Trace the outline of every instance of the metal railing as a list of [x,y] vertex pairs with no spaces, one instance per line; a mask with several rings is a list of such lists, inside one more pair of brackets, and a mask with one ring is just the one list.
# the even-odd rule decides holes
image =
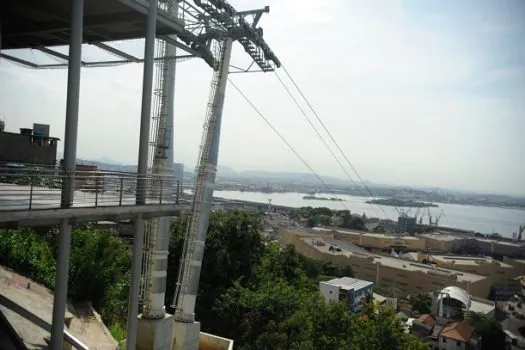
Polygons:
[[35,210],[60,208],[63,201],[62,187],[67,180],[72,180],[74,189],[71,207],[91,207],[137,205],[137,184],[143,184],[144,190],[140,192],[144,197],[144,204],[178,204],[182,190],[180,182],[172,176],[161,176],[155,175],[140,176],[135,173],[114,172],[101,170],[65,172],[61,168],[38,167],[0,167],[0,211],[13,210]]

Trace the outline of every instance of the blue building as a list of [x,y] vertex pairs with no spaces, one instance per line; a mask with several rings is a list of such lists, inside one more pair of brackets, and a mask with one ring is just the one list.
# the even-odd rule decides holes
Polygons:
[[348,302],[349,310],[352,312],[358,312],[360,311],[363,299],[368,294],[372,295],[373,291],[373,282],[346,277],[329,280],[331,281],[320,282],[319,287],[322,294],[327,302],[336,301],[343,301]]

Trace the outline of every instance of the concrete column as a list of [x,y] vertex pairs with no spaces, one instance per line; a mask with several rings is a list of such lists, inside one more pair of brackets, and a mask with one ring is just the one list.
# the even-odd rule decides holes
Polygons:
[[135,220],[135,234],[133,244],[133,250],[131,276],[132,275],[129,295],[128,316],[127,337],[126,344],[128,349],[135,349],[136,345],[137,333],[139,297],[140,287],[140,280],[142,260],[142,253],[144,234],[144,221],[140,213]]
[[[71,33],[69,49],[68,78],[66,109],[66,119],[64,147],[64,162],[63,166],[65,178],[63,182],[61,205],[64,208],[70,207],[73,199],[74,181],[74,174],[76,159],[80,82],[83,29],[83,14],[84,0],[71,0]],[[64,323],[67,300],[67,293],[70,247],[71,235],[71,225],[64,219],[60,228],[56,278],[54,296],[51,335],[51,349],[63,349]]]
[[[157,0],[151,0],[148,11],[143,72],[143,84],[139,147],[136,204],[145,204],[147,184],[145,177],[147,175],[150,126],[150,120],[152,93],[154,56],[156,25],[156,21],[158,2]],[[142,250],[144,231],[144,221],[140,215],[136,220],[135,227],[135,236],[133,250],[132,271],[129,302],[127,338],[127,348],[132,349],[136,349],[138,320],[137,322],[142,259]]]
[[[162,217],[152,219],[151,231],[153,246],[150,254],[151,264],[151,273],[147,282],[151,287],[148,293],[148,305],[144,308],[142,317],[145,319],[160,319],[164,318],[166,314],[165,305],[165,296],[167,280],[167,269],[169,249],[169,236],[171,221],[171,217]],[[162,87],[161,85],[163,99],[161,105],[159,124],[164,125],[163,118],[166,118],[165,125],[165,129],[159,128],[156,147],[165,147],[167,159],[155,159],[154,163],[160,162],[157,174],[164,176],[173,176],[174,114],[174,104],[176,61],[175,59],[165,60],[162,73]],[[163,180],[163,199],[167,201],[173,201],[173,190],[174,182]],[[175,46],[165,41],[164,55],[168,57],[174,57],[176,53]],[[177,16],[178,10],[178,1],[171,0],[167,9],[172,15]],[[171,39],[177,40],[176,36],[172,34]]]
[[145,204],[147,183],[144,177],[147,175],[148,165],[149,138],[150,128],[152,92],[153,80],[153,71],[156,25],[156,20],[158,0],[150,0],[147,22],[147,28],[145,44],[144,64],[143,73],[142,106],[141,111],[140,136],[139,146],[138,167],[137,194],[136,200],[137,204]]

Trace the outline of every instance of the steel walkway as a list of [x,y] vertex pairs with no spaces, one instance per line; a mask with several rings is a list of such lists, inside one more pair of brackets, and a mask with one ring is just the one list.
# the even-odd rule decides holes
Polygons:
[[[73,174],[65,175],[58,169],[33,167],[29,168],[5,167],[0,169],[0,227],[17,227],[51,225],[59,224],[62,220],[67,219],[73,222],[81,222],[107,220],[115,221],[134,218],[139,212],[145,218],[179,215],[184,206],[189,205],[191,198],[183,194],[180,184],[172,177],[146,176],[145,205],[136,205],[137,189],[137,179],[144,180],[135,173],[121,173],[105,171],[77,171]],[[75,180],[75,190],[73,196],[72,208],[61,208],[62,195],[61,191],[62,183],[67,176],[73,176]]]

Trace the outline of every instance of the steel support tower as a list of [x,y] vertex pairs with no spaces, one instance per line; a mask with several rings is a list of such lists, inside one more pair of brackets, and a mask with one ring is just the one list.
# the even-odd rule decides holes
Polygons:
[[[218,59],[211,84],[210,100],[207,111],[197,168],[194,196],[185,238],[184,246],[173,305],[175,309],[174,348],[178,350],[198,350],[200,327],[200,323],[196,322],[194,313],[209,221],[210,206],[212,202],[217,168],[222,117],[233,42],[238,41],[263,72],[272,71],[281,64],[262,37],[263,33],[262,29],[256,27],[262,14],[269,11],[269,7],[259,10],[238,12],[230,5],[223,0],[205,1],[196,0],[195,4],[206,11],[207,32],[201,36],[213,45],[212,53],[218,52]],[[255,17],[250,25],[245,18],[251,15]]]

